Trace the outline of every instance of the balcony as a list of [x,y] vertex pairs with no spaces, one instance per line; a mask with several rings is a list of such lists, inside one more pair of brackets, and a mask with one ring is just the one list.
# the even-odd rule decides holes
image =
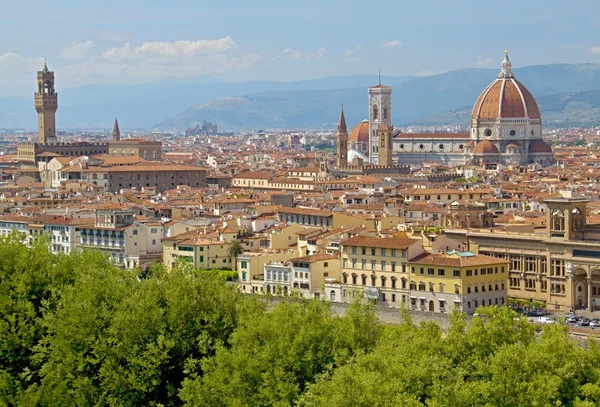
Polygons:
[[80,246],[90,248],[102,249],[115,250],[124,250],[125,246],[124,240],[112,240],[102,239],[84,238],[82,237],[81,241]]

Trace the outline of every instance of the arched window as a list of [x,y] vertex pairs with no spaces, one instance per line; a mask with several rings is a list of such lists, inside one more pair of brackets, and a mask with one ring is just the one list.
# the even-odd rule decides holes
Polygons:
[[95,173],[92,174],[92,179],[96,180],[97,178],[97,174]]
[[148,156],[148,152],[146,151],[144,151],[143,156],[143,158],[147,160]]
[[375,287],[376,285],[376,277],[375,275],[371,275],[371,286]]
[[357,284],[357,276],[356,274],[352,274],[352,284],[355,285]]
[[347,273],[343,273],[342,276],[344,285],[345,284],[347,284],[347,279],[348,281],[347,277],[348,277]]
[[385,276],[381,276],[381,287],[386,287],[386,278]]
[[155,151],[153,151],[152,155],[152,159],[155,160],[157,159],[157,152]]
[[361,275],[362,285],[364,286],[366,285],[366,281],[367,279],[366,275],[362,274],[364,275]]
[[387,108],[384,108],[383,111],[383,119],[386,120],[387,120],[388,113]]
[[330,299],[331,301],[335,301],[336,295],[335,296],[335,292],[336,291],[332,290],[330,292]]
[[373,120],[378,120],[378,109],[377,105],[373,105]]

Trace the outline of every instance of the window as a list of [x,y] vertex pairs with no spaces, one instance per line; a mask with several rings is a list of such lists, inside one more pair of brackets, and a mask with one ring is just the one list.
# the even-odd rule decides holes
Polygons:
[[460,270],[453,270],[453,277],[460,277]]
[[438,269],[438,276],[445,276],[445,270],[443,269]]
[[420,274],[424,274],[424,268],[421,267],[420,270]]
[[373,248],[371,250],[371,255],[374,256],[376,255],[376,250],[377,249]]
[[386,256],[386,249],[381,249],[381,256]]
[[466,276],[468,277],[472,276],[472,270],[466,270]]
[[348,259],[344,258],[343,261],[343,268],[348,268]]
[[391,251],[391,257],[395,257],[396,255],[396,251],[397,250],[393,249]]
[[375,270],[375,266],[376,262],[375,260],[371,260],[371,270],[375,271],[373,270]]
[[365,255],[366,253],[366,248],[363,247],[362,250],[362,255]]
[[381,271],[385,271],[386,269],[386,261],[381,261]]
[[366,286],[366,275],[362,274],[364,275],[361,275],[361,279],[363,287],[365,284]]
[[394,289],[396,288],[396,281],[397,281],[395,277],[392,277],[391,280],[391,288]]
[[364,259],[362,260],[361,261],[361,267],[364,271],[366,268],[366,260]]
[[392,294],[392,302],[396,302],[396,295],[394,294]]
[[374,286],[372,287],[376,286],[376,277],[375,275],[371,275],[371,286]]
[[435,274],[435,270],[432,268],[428,268],[428,275],[433,275]]
[[357,261],[356,259],[352,259],[352,268],[355,269],[356,269],[356,261]]
[[391,271],[394,272],[396,271],[396,262],[391,262]]
[[356,247],[352,247],[352,254],[357,254],[357,248]]

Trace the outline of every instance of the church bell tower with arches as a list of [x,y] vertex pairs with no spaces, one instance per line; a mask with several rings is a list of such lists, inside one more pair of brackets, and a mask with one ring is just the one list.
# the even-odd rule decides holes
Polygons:
[[378,164],[379,149],[378,136],[378,128],[383,127],[387,128],[392,126],[391,121],[391,98],[392,88],[381,84],[381,78],[378,85],[369,88],[369,148],[368,155],[370,164]]

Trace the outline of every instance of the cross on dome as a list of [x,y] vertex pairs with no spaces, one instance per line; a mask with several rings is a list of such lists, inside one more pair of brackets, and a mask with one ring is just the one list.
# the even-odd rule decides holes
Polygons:
[[508,50],[505,50],[505,54],[504,59],[501,65],[501,70],[499,74],[498,78],[512,78],[515,76],[512,72],[512,64],[509,59],[508,54]]

